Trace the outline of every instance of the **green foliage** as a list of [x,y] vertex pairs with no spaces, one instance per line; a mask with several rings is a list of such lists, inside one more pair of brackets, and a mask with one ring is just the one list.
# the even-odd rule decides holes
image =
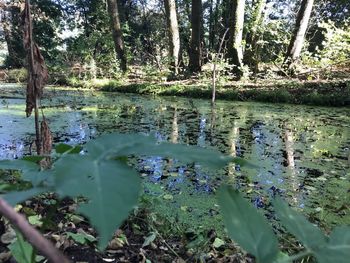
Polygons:
[[304,63],[306,64],[324,68],[328,68],[330,65],[348,61],[350,56],[350,33],[348,29],[350,24],[350,19],[345,19],[342,26],[336,26],[335,22],[329,21],[324,21],[318,24],[315,30],[314,35],[310,43],[309,52],[304,52],[302,58]]
[[268,223],[266,219],[247,201],[236,191],[225,185],[218,193],[218,198],[229,235],[233,239],[244,249],[255,256],[258,262],[290,262],[311,254],[321,263],[327,263],[338,262],[343,263],[348,262],[350,255],[350,227],[346,226],[336,227],[328,238],[314,225],[307,221],[303,216],[292,209],[285,203],[280,198],[276,198],[274,202],[275,211],[283,226],[304,244],[306,251],[290,257],[280,257],[281,253],[278,249],[277,244],[277,238],[274,236],[272,227]]
[[85,197],[88,201],[79,205],[78,211],[89,218],[90,222],[95,226],[100,236],[99,247],[104,248],[107,244],[114,231],[128,215],[130,211],[137,203],[141,185],[140,179],[136,171],[126,163],[128,156],[161,156],[174,158],[185,163],[195,162],[214,170],[222,167],[228,162],[234,160],[241,163],[241,158],[227,157],[216,151],[193,146],[189,146],[164,142],[158,143],[155,137],[135,134],[110,134],[89,142],[84,147],[86,152],[81,155],[71,153],[78,153],[82,149],[65,145],[57,145],[56,154],[61,156],[54,163],[52,169],[43,171],[33,162],[24,160],[0,161],[0,169],[17,169],[22,171],[23,179],[32,183],[33,188],[25,191],[7,193],[3,197],[12,204],[18,203],[43,192],[56,192],[62,197]]
[[27,81],[27,75],[28,77],[27,70],[25,68],[22,68],[18,69],[12,69],[8,71],[7,76],[8,74],[7,81],[10,82],[19,83],[23,83]]
[[67,237],[71,238],[76,242],[81,244],[85,244],[89,242],[93,242],[96,241],[96,238],[84,232],[80,233],[77,233],[67,232]]
[[321,245],[324,245],[326,240],[324,234],[320,230],[320,229],[308,221],[305,217],[293,210],[289,208],[288,204],[284,203],[280,198],[276,198],[274,205],[278,217],[281,221],[282,225],[285,226],[288,231],[296,237],[309,249],[313,249]]
[[218,194],[218,198],[223,214],[224,222],[227,228],[229,236],[248,252],[254,255],[258,262],[272,262],[276,257],[278,253],[278,247],[277,238],[269,224],[261,214],[256,212],[256,209],[249,204],[244,198],[240,197],[239,191],[233,191],[229,186],[221,188]]
[[17,261],[17,262],[26,263],[33,263],[37,262],[35,260],[36,254],[33,248],[29,243],[25,241],[22,235],[17,231],[16,234],[17,238],[16,241],[8,246],[13,256]]

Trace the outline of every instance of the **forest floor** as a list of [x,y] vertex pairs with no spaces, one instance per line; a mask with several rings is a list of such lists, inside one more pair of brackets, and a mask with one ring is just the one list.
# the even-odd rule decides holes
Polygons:
[[[180,236],[170,235],[164,236],[157,231],[160,227],[154,225],[164,223],[160,221],[151,223],[147,219],[150,215],[146,210],[142,209],[135,216],[131,216],[115,234],[113,238],[104,252],[99,252],[96,247],[96,233],[85,218],[71,214],[77,205],[71,199],[65,199],[59,202],[52,194],[45,195],[26,202],[19,207],[21,212],[27,215],[31,223],[40,228],[45,237],[49,239],[73,262],[85,263],[124,262],[146,263],[157,262],[181,263],[186,262],[233,262],[246,263],[253,262],[252,257],[246,255],[235,246],[233,242],[228,240],[225,242],[217,238],[214,230],[208,232],[205,245],[199,245],[189,248],[189,244],[197,237],[191,234]],[[9,224],[2,219],[0,222],[0,262],[9,263],[15,263],[16,261],[8,250],[7,246],[15,237],[14,231]],[[36,262],[45,262],[43,257],[37,255]],[[34,216],[37,220],[31,220]],[[50,201],[52,205],[46,204]]]

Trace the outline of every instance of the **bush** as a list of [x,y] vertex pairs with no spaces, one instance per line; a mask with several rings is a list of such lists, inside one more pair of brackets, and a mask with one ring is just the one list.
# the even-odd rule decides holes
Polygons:
[[7,80],[9,82],[22,83],[27,81],[28,75],[27,70],[25,68],[21,68],[19,69],[10,69],[7,74],[8,75]]

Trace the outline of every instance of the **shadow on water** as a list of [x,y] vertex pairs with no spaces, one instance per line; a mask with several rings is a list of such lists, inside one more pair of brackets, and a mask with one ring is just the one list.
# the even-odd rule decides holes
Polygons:
[[[350,171],[349,167],[350,135],[350,109],[233,102],[218,102],[214,109],[208,101],[176,98],[156,98],[133,95],[75,91],[69,90],[50,90],[42,103],[45,108],[45,114],[50,123],[55,143],[62,142],[70,144],[83,143],[104,133],[117,132],[129,132],[154,133],[159,141],[168,141],[216,148],[229,155],[242,157],[257,165],[259,169],[248,169],[235,164],[229,164],[224,170],[211,173],[197,164],[183,165],[176,160],[157,157],[143,158],[137,160],[137,168],[144,180],[145,198],[152,199],[155,209],[173,220],[178,224],[207,228],[213,228],[220,221],[214,192],[223,183],[229,183],[244,192],[258,208],[268,209],[270,198],[277,194],[284,195],[293,206],[304,210],[312,219],[327,228],[337,224],[350,224]],[[3,99],[0,105],[0,159],[16,158],[28,153],[34,136],[33,120],[24,118],[24,100],[16,98]]]

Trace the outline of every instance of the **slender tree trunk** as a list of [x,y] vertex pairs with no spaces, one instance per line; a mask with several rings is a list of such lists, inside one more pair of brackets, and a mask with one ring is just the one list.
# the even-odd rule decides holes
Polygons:
[[172,125],[171,142],[174,143],[178,143],[179,132],[178,121],[178,116],[177,109],[176,107],[174,108],[173,119]]
[[302,0],[300,9],[299,9],[298,13],[295,27],[284,61],[284,67],[289,70],[292,66],[298,59],[300,55],[304,40],[312,10],[314,0]]
[[209,25],[208,32],[209,30],[208,44],[209,50],[212,50],[214,45],[214,35],[215,35],[213,30],[214,18],[214,0],[210,0],[209,3]]
[[200,72],[201,70],[201,59],[202,55],[201,48],[201,37],[202,15],[202,1],[200,0],[192,0],[191,22],[191,30],[192,28],[191,37],[191,50],[189,58],[190,58],[189,63],[189,68],[191,72]]
[[213,22],[212,35],[209,37],[211,37],[212,47],[214,50],[218,50],[219,46],[219,41],[215,42],[216,36],[220,36],[219,27],[220,23],[219,19],[220,7],[221,5],[220,0],[216,0],[215,10],[214,11],[213,18]]
[[239,79],[242,75],[241,67],[243,66],[242,59],[243,61],[242,37],[244,20],[245,0],[230,0],[230,7],[231,13],[229,21],[229,25],[230,31],[229,29],[228,52],[228,58],[230,62],[234,67],[233,72]]
[[127,61],[125,51],[124,43],[123,39],[121,26],[117,0],[107,0],[108,7],[108,11],[110,16],[111,26],[113,37],[117,57],[120,61],[120,67],[123,72],[126,72],[127,68]]
[[5,40],[7,47],[8,52],[8,56],[11,58],[14,58],[15,56],[15,51],[12,45],[11,36],[11,32],[10,28],[11,22],[8,17],[5,11],[3,10],[1,10],[1,17],[2,21],[1,22],[3,30]]
[[171,65],[172,71],[176,74],[178,74],[179,59],[180,49],[180,40],[178,23],[176,11],[176,5],[175,0],[165,0],[164,2],[167,19],[167,22],[169,34],[169,51],[171,59]]
[[247,36],[246,41],[246,46],[244,56],[244,64],[248,65],[248,66],[255,75],[258,71],[258,65],[259,61],[258,54],[258,41],[262,30],[263,14],[266,4],[266,0],[256,0],[253,4],[253,11],[251,24],[250,31]]
[[22,37],[20,24],[20,10],[18,6],[14,5],[9,5],[3,4],[0,11],[1,17],[1,26],[3,30],[4,37],[7,47],[9,60],[7,62],[7,66],[14,68],[20,68],[25,66],[25,52],[22,43]]

